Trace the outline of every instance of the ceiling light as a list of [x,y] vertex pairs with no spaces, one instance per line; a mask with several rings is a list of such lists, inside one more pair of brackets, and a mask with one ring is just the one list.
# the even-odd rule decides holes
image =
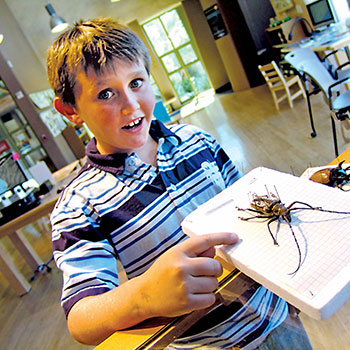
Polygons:
[[50,16],[50,24],[51,32],[54,33],[58,33],[66,29],[69,25],[65,20],[57,15],[51,4],[47,4],[45,7]]

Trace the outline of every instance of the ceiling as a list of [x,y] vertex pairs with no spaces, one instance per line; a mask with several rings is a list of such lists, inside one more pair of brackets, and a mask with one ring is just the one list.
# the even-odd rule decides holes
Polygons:
[[111,17],[124,24],[126,24],[136,19],[141,23],[173,7],[181,1],[179,0],[122,0],[113,3],[109,0],[50,0],[46,1],[42,0],[0,0],[6,3],[38,58],[44,64],[47,50],[58,34],[51,34],[49,27],[49,15],[44,7],[49,3],[52,5],[58,15],[64,18],[68,23],[72,24],[81,19],[91,19],[97,17]]

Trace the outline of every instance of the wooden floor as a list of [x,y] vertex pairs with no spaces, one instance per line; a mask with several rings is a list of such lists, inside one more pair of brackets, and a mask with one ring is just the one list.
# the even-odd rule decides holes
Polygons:
[[[296,100],[294,109],[289,109],[288,104],[281,104],[281,112],[276,112],[272,99],[266,85],[246,91],[232,94],[217,95],[214,102],[204,109],[186,118],[185,122],[197,125],[214,135],[244,173],[258,166],[264,166],[299,175],[308,167],[328,164],[334,157],[334,153],[330,119],[327,107],[320,96],[313,96],[312,101],[317,137],[312,139],[305,99]],[[0,349],[9,350],[76,350],[94,348],[78,344],[70,336],[67,330],[64,315],[59,304],[61,276],[52,263],[52,273],[39,275],[34,281],[30,293],[20,298],[15,295],[4,278],[0,274]],[[347,302],[338,312],[326,321],[315,321],[303,314],[301,315],[315,350],[350,350],[350,302]],[[51,254],[50,233],[40,226],[40,235],[30,227],[26,227],[25,233],[43,260],[49,259]],[[26,266],[18,254],[13,250],[9,241],[5,237],[4,241],[11,253],[16,258],[18,266],[28,279],[32,276],[32,272]],[[343,141],[339,132],[339,147],[341,151],[350,146]]]

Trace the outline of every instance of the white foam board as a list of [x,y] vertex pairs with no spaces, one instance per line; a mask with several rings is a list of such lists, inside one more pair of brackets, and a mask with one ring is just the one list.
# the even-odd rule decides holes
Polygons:
[[[218,248],[218,254],[243,272],[310,316],[315,319],[327,319],[350,297],[350,194],[330,187],[274,170],[260,167],[251,171],[228,188],[190,214],[182,223],[183,231],[189,235],[199,235],[212,232],[229,231],[236,232],[240,238],[238,243],[232,246],[222,246]],[[301,265],[297,273],[291,274],[298,267],[299,253],[290,228],[285,222],[273,222],[270,227],[279,244],[275,246],[267,228],[267,220],[258,219],[243,221],[239,217],[250,217],[250,213],[236,208],[249,208],[253,193],[260,196],[267,195],[267,191],[278,194],[282,202],[287,206],[297,200],[313,206],[331,210],[349,212],[349,214],[339,214],[310,210],[293,210],[291,224],[301,252]]]

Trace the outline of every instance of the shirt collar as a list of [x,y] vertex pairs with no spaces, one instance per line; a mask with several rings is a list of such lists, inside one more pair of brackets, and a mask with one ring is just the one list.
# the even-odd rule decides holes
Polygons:
[[[96,147],[96,139],[94,138],[90,140],[85,151],[87,158],[86,166],[90,165],[102,170],[115,174],[123,171],[125,165],[125,161],[128,156],[126,153],[116,153],[104,155],[100,154]],[[181,144],[181,139],[161,122],[157,120],[152,120],[149,133],[159,144],[159,140],[162,138],[172,143],[176,142],[177,144]]]

